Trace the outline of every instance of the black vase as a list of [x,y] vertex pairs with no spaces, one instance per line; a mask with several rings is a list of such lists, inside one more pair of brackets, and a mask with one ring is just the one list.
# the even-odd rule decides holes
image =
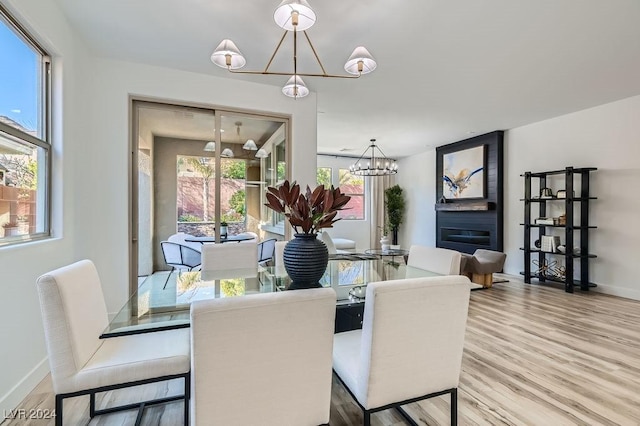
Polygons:
[[320,287],[319,281],[326,269],[328,262],[328,251],[326,246],[321,240],[317,239],[315,234],[295,234],[295,238],[286,244],[283,258],[284,266],[292,282],[289,288],[294,289]]

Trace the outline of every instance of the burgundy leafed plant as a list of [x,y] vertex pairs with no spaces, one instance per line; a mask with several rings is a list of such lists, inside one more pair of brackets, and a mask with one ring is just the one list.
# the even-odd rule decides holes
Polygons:
[[296,233],[315,234],[322,228],[331,228],[334,223],[340,219],[336,219],[337,212],[343,209],[351,197],[342,193],[339,188],[325,189],[324,185],[317,186],[312,192],[308,185],[303,195],[298,184],[294,181],[291,185],[287,179],[279,188],[268,187],[266,197],[268,202],[264,205],[279,213],[283,213],[288,218]]

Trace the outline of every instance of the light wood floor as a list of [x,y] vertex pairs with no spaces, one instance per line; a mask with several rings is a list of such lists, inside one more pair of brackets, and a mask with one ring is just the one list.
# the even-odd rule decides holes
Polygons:
[[[568,294],[560,289],[536,285],[525,285],[517,278],[509,277],[512,282],[494,285],[493,289],[472,292],[459,394],[459,425],[640,425],[640,302],[593,293]],[[449,425],[449,402],[447,396],[406,406],[407,410],[421,425]],[[362,418],[359,409],[340,385],[334,381],[331,411],[331,426],[361,424]],[[144,425],[181,425],[182,402],[147,409]],[[48,377],[25,400],[20,408],[54,409],[54,402]],[[65,403],[65,425],[88,424],[88,398],[76,398]],[[126,425],[134,423],[135,413],[121,413],[94,418],[89,425]],[[180,384],[147,386],[142,392],[136,391],[134,397],[178,393]],[[372,425],[405,425],[394,411],[372,415]],[[12,420],[2,425],[52,425],[53,421],[24,421]],[[131,395],[108,396],[104,399],[119,400]]]

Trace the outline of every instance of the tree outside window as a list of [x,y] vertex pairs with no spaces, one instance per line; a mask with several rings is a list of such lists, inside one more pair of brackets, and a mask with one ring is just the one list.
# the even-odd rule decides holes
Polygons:
[[338,212],[338,216],[345,220],[363,220],[365,217],[364,177],[360,176],[352,175],[348,169],[339,169],[339,185],[343,193],[350,196],[351,198],[344,209]]

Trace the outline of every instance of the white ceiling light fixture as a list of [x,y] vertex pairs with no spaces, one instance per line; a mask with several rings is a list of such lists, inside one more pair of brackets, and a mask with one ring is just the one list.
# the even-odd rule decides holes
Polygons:
[[[336,74],[328,74],[320,60],[316,50],[306,31],[316,22],[316,15],[306,0],[283,0],[274,12],[274,20],[278,26],[284,29],[284,33],[263,71],[242,71],[238,70],[246,64],[246,60],[235,44],[230,39],[225,39],[220,43],[211,56],[212,62],[217,65],[235,73],[291,76],[282,91],[286,96],[297,98],[307,96],[309,91],[300,77],[358,78],[375,70],[377,64],[375,60],[365,47],[360,46],[355,49],[345,64],[344,68],[348,75]],[[297,32],[303,32],[316,60],[322,71],[321,73],[299,73],[297,66]],[[281,72],[269,71],[269,68],[281,46],[288,32],[293,32],[293,72]]]
[[225,148],[221,153],[221,157],[230,158],[234,157],[234,155],[233,151],[229,148]]
[[[356,162],[349,167],[350,173],[355,175],[366,176],[379,176],[392,175],[398,173],[398,167],[395,160],[387,158],[382,151],[376,144],[376,139],[370,139],[371,143]],[[370,154],[366,154],[370,149]],[[379,153],[375,153],[377,149]]]
[[231,70],[242,68],[246,64],[246,60],[242,55],[233,41],[226,39],[225,38],[217,47],[211,57],[212,62],[218,66],[228,68]]
[[258,149],[256,144],[254,140],[250,139],[248,140],[247,140],[243,146],[243,149],[248,150],[255,151]]
[[297,75],[290,77],[287,83],[282,89],[282,91],[286,96],[295,98],[308,96],[309,90],[301,78]]
[[[243,149],[246,150],[254,151],[258,149],[256,144],[254,140],[250,139],[248,139],[243,145]],[[237,121],[239,122],[235,122],[235,125],[237,129],[237,135],[238,143],[241,143],[240,128],[242,126],[242,122]]]
[[283,0],[274,12],[274,20],[278,26],[288,31],[305,31],[315,24],[316,18],[315,12],[312,9],[306,0]]
[[208,142],[207,142],[204,148],[204,151],[211,152],[215,152],[216,146],[216,145],[215,141],[210,141]]
[[264,158],[268,157],[268,154],[266,150],[262,148],[259,148],[255,155],[256,158]]

